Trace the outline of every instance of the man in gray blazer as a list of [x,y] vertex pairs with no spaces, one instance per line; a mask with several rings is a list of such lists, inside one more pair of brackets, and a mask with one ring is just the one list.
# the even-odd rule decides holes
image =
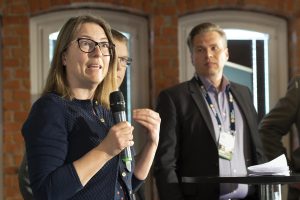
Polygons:
[[[259,127],[259,131],[261,135],[265,151],[266,156],[271,160],[282,154],[286,154],[286,149],[283,145],[282,141],[282,137],[287,134],[293,125],[295,125],[298,131],[300,127],[300,76],[296,76],[290,81],[286,95],[278,101],[274,108],[263,118],[261,122]],[[290,165],[291,169],[295,172],[300,172],[300,148],[299,146],[292,152],[292,159]],[[300,186],[294,185],[290,185],[289,189],[288,200],[298,200],[300,196]],[[298,132],[297,137],[299,137],[299,132]]]
[[257,130],[257,115],[252,102],[252,95],[247,87],[231,82],[223,74],[223,68],[229,57],[225,32],[218,26],[211,23],[204,23],[198,25],[191,30],[187,42],[190,50],[192,62],[196,72],[191,80],[165,90],[160,93],[157,104],[157,110],[161,117],[161,123],[160,140],[154,166],[154,171],[160,200],[194,200],[207,199],[211,200],[224,199],[258,199],[256,190],[244,184],[186,184],[181,182],[181,177],[188,176],[230,176],[247,174],[247,166],[260,163],[264,161],[261,142]]

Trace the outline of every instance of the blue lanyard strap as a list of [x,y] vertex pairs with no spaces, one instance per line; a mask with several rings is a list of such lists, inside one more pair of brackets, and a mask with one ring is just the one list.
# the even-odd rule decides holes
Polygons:
[[236,130],[235,121],[235,114],[233,102],[233,97],[229,90],[228,88],[228,90],[226,89],[227,98],[229,99],[229,103],[230,119],[230,129],[234,134]]
[[[228,99],[229,108],[230,126],[230,132],[234,135],[236,130],[235,121],[235,115],[233,101],[233,97],[228,88],[227,90],[226,88],[225,92]],[[200,80],[197,78],[199,86],[200,84],[201,91],[205,98],[216,119],[219,127],[221,130],[221,121],[217,111],[208,93]]]

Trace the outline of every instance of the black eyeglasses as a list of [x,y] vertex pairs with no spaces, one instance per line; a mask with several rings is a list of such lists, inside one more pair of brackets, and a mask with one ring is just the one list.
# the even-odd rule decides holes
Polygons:
[[132,58],[128,57],[118,57],[119,61],[122,65],[123,66],[130,66],[132,62]]
[[86,53],[90,53],[94,51],[97,45],[98,46],[99,46],[101,52],[103,56],[111,56],[113,53],[114,44],[113,44],[109,42],[97,42],[91,39],[85,38],[78,38],[77,41],[79,47],[81,51],[85,52]]

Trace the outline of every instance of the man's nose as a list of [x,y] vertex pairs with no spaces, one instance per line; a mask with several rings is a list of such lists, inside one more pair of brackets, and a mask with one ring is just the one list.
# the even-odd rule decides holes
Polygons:
[[207,49],[205,50],[206,56],[207,57],[209,58],[212,57],[212,55],[213,55],[211,50],[210,49]]

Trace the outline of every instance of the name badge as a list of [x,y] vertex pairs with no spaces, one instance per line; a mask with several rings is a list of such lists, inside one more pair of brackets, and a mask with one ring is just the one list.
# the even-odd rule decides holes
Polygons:
[[221,131],[220,134],[218,148],[218,152],[220,157],[225,159],[230,160],[232,159],[233,149],[234,151],[235,136],[229,132]]

